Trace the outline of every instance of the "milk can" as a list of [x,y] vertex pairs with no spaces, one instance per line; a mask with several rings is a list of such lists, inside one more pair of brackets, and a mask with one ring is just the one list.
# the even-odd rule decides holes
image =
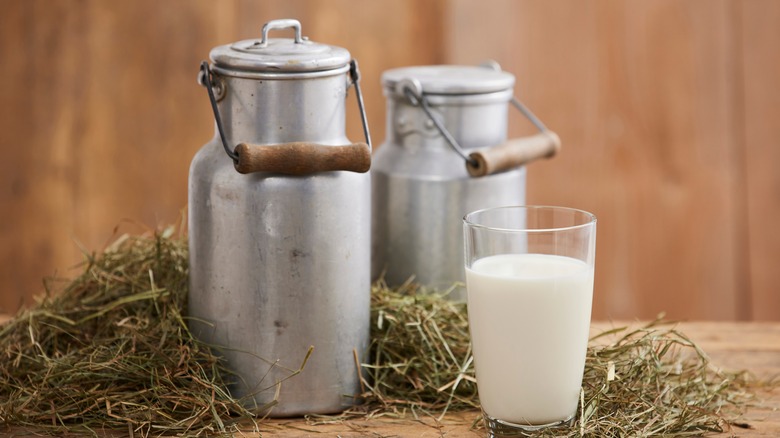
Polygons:
[[[384,72],[382,82],[387,100],[387,125],[385,141],[374,155],[372,166],[373,220],[372,273],[374,278],[383,277],[392,286],[411,279],[419,283],[441,289],[463,280],[462,218],[466,213],[489,207],[525,204],[526,175],[524,165],[534,159],[553,156],[560,147],[560,139],[513,96],[514,75],[503,71],[494,62],[480,66],[462,66],[442,65],[398,68]],[[511,101],[540,131],[537,135],[507,141],[508,105]],[[450,297],[457,300],[465,299],[464,288],[455,288]]]
[[[290,19],[266,22],[260,39],[245,40],[214,48],[210,53],[211,63],[203,62],[199,80],[207,89],[216,121],[215,136],[194,156],[189,173],[190,327],[197,338],[220,349],[235,377],[229,386],[232,396],[243,399],[248,407],[279,416],[338,412],[351,405],[360,385],[356,362],[362,359],[369,342],[370,285],[370,146],[358,81],[357,65],[344,48],[313,42],[302,36],[300,23]],[[345,136],[345,100],[350,90],[357,96],[367,142],[352,144]],[[295,38],[269,38],[269,33],[292,27]]]

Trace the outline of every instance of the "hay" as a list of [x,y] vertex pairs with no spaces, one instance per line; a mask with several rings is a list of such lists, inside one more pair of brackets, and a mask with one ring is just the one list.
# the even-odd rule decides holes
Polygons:
[[450,291],[437,292],[409,283],[392,290],[380,281],[372,287],[372,322],[370,355],[368,363],[364,364],[364,385],[369,391],[363,395],[370,408],[386,413],[400,414],[422,412],[429,416],[433,413],[440,417],[449,410],[478,409],[477,390],[472,361],[471,348],[465,303],[451,301],[446,298]]
[[[100,429],[122,429],[138,435],[193,435],[238,431],[238,420],[258,431],[258,420],[225,390],[230,374],[214,352],[191,337],[184,317],[187,291],[187,248],[185,238],[172,229],[146,236],[122,236],[101,254],[88,257],[81,275],[55,289],[51,287],[35,307],[24,311],[0,328],[0,425],[29,427],[53,433],[88,432]],[[724,431],[750,396],[750,382],[746,373],[727,373],[713,367],[704,353],[672,325],[658,321],[637,329],[618,328],[593,341],[588,350],[580,415],[572,427],[555,431],[557,436],[682,436]],[[363,403],[340,416],[312,420],[326,422],[368,417],[420,415],[442,417],[446,412],[479,409],[473,368],[465,304],[450,301],[443,295],[408,284],[392,290],[380,282],[372,288],[372,340],[368,360],[362,365]]]
[[[639,436],[688,436],[727,430],[736,420],[751,395],[750,389],[755,383],[747,372],[727,372],[714,367],[705,353],[671,323],[659,319],[639,328],[616,328],[591,339],[586,358],[580,414],[572,426],[535,434],[571,437],[589,436],[608,437]],[[379,282],[374,286],[372,298],[372,345],[369,362],[364,367],[367,405],[348,411],[343,417],[402,415],[423,413],[440,419],[447,410],[478,409],[476,381],[472,362],[465,303],[454,303],[446,300],[446,294],[437,294],[408,284],[394,290]]]
[[21,312],[0,329],[0,424],[35,427],[52,433],[89,432],[99,428],[127,430],[129,434],[152,435],[177,433],[194,435],[230,430],[231,416],[248,416],[242,407],[225,392],[223,378],[226,374],[218,358],[192,338],[182,315],[186,300],[188,281],[186,240],[170,228],[153,236],[121,236],[100,255],[88,257],[82,274],[56,291],[47,286],[47,293],[35,307]]
[[[622,326],[593,337],[587,354],[582,394],[584,399],[577,422],[564,436],[576,437],[584,435],[606,437],[641,436],[700,436],[709,432],[723,432],[735,423],[751,395],[748,390],[754,381],[746,371],[728,372],[713,366],[708,357],[696,344],[675,328],[674,324],[660,319],[634,330]],[[598,339],[618,335],[617,340],[601,345],[593,345]]]

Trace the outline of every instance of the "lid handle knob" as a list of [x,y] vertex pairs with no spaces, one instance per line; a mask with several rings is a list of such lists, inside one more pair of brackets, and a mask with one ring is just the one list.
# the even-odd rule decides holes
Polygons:
[[259,46],[264,47],[267,45],[268,39],[268,34],[270,30],[274,30],[290,28],[294,28],[295,32],[295,39],[294,41],[296,44],[303,43],[304,39],[302,36],[301,25],[299,21],[294,19],[277,19],[265,23],[262,29],[262,37]]

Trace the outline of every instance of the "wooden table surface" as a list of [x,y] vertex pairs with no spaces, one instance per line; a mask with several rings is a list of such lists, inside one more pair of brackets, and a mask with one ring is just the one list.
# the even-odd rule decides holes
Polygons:
[[[747,370],[764,379],[780,376],[780,322],[691,322],[679,324],[678,328],[700,346],[711,358],[713,364],[727,370]],[[440,422],[433,418],[404,419],[388,418],[377,418],[369,420],[353,420],[330,424],[319,424],[303,419],[273,419],[261,422],[261,435],[279,437],[323,437],[327,436],[352,437],[483,437],[485,431],[473,430],[472,425],[479,416],[479,411],[448,414]],[[775,387],[759,392],[740,421],[750,425],[751,429],[735,428],[728,432],[709,436],[766,437],[780,437],[780,384]],[[627,325],[621,323],[593,323],[592,334],[614,327]],[[252,437],[259,434],[247,432],[240,435]],[[23,436],[27,436],[23,431],[17,430]],[[0,315],[0,324],[5,320]]]
[[[762,379],[780,375],[780,322],[764,323],[755,322],[745,323],[723,322],[691,322],[679,324],[678,328],[700,346],[711,358],[713,364],[722,368],[732,370],[748,370]],[[470,427],[479,416],[479,411],[447,414],[439,423],[435,418],[426,418],[402,420],[394,419],[353,420],[339,424],[314,424],[301,419],[278,419],[266,421],[261,427],[264,436],[285,437],[317,437],[328,436],[351,437],[467,437],[474,438],[484,436],[484,430],[474,430]],[[751,429],[733,428],[730,432],[708,436],[767,437],[780,437],[780,386],[775,389],[758,393],[755,401],[748,409],[741,421],[750,425]],[[622,323],[593,323],[592,335],[605,329],[627,325]]]

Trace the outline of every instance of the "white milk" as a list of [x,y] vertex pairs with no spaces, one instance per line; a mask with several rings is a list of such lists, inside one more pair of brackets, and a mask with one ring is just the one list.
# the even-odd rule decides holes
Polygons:
[[491,417],[515,423],[545,424],[567,419],[575,413],[578,403],[589,331],[593,284],[593,268],[580,260],[561,256],[534,254],[508,254],[487,257],[476,261],[471,268],[466,269],[469,320],[474,352],[479,397],[484,411]]

